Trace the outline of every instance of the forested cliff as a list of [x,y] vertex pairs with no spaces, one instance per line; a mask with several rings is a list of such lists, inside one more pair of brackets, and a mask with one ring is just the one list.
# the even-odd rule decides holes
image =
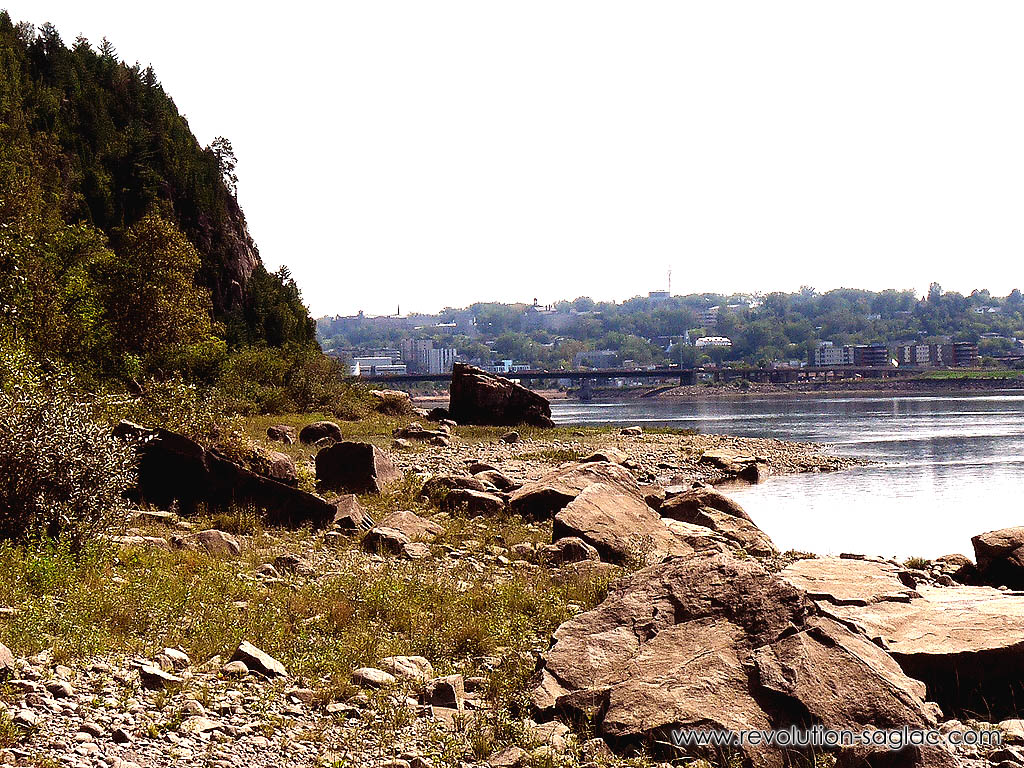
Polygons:
[[212,378],[232,349],[245,346],[308,350],[315,347],[314,326],[286,269],[270,274],[264,267],[235,197],[234,158],[229,141],[218,139],[209,147],[202,147],[151,69],[123,63],[106,39],[97,48],[81,37],[69,47],[50,24],[39,29],[16,23],[0,11],[0,320],[4,333],[14,335],[19,345],[38,355],[67,362],[82,374],[99,377],[179,374]]

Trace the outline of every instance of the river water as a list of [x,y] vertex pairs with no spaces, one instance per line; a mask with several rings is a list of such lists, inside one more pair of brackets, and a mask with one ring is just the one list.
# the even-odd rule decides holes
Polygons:
[[830,474],[776,476],[759,485],[727,489],[782,550],[796,549],[823,554],[850,552],[898,557],[921,556],[931,558],[950,553],[973,554],[970,537],[985,531],[1024,523],[1024,394],[1007,392],[978,395],[868,397],[794,397],[740,398],[711,401],[657,400],[602,403],[552,402],[555,423],[667,426],[696,429],[702,433],[765,437],[830,444],[836,453],[869,458],[878,464]]

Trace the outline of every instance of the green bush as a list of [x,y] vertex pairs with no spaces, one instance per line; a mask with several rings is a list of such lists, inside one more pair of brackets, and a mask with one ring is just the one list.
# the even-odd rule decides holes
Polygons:
[[[9,374],[0,387],[0,538],[18,540],[39,536],[62,537],[76,546],[123,523],[126,509],[124,493],[133,483],[135,462],[132,448],[113,439],[107,427],[97,421],[91,407],[79,401],[69,383],[60,377],[49,383],[42,383],[29,374]],[[10,373],[18,363],[12,355],[0,352],[0,364]]]

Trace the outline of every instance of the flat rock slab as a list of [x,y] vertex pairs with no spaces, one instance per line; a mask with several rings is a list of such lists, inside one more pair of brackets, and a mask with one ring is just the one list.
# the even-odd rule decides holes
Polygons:
[[[932,708],[923,701],[924,685],[907,677],[893,660],[865,636],[818,612],[804,593],[749,559],[718,555],[678,558],[652,565],[618,582],[604,602],[591,611],[577,615],[556,630],[531,699],[539,713],[558,713],[571,719],[587,718],[612,747],[626,747],[644,738],[659,742],[672,728],[784,728],[805,723],[809,712],[824,728],[934,728]],[[785,758],[778,750],[750,746],[744,755],[753,766],[783,766]],[[905,751],[884,764],[888,766],[924,766],[921,756]]]
[[1017,702],[1024,700],[1024,593],[975,586],[935,587],[923,586],[915,591],[903,586],[896,577],[901,569],[889,563],[835,558],[799,560],[779,574],[788,582],[809,592],[824,613],[865,634],[892,655],[907,675],[927,683],[928,697],[938,703],[949,716],[980,712],[1004,718],[1017,712]]
[[902,569],[890,563],[881,561],[857,560],[833,557],[824,557],[798,560],[787,567],[780,573],[783,579],[806,592],[812,599],[825,601],[834,605],[866,605],[886,601],[908,602],[919,594],[898,579]]
[[605,462],[590,462],[564,465],[525,485],[513,493],[508,503],[511,511],[533,519],[548,519],[574,499],[588,486],[599,483],[612,487],[643,502],[644,495],[632,474],[626,469],[616,464]]

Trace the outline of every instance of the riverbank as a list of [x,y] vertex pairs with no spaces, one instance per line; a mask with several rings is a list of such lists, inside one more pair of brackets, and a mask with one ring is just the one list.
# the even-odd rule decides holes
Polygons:
[[[855,378],[773,384],[740,380],[731,382],[665,387],[595,388],[590,402],[617,402],[633,400],[678,400],[709,401],[719,399],[753,397],[810,397],[833,395],[856,397],[867,397],[883,395],[905,395],[928,396],[970,393],[991,393],[1001,391],[1024,392],[1024,375],[1020,378],[945,378],[872,380]],[[413,395],[414,403],[420,408],[447,407],[449,396],[440,394]],[[551,390],[535,390],[550,401],[582,402],[574,391]]]

